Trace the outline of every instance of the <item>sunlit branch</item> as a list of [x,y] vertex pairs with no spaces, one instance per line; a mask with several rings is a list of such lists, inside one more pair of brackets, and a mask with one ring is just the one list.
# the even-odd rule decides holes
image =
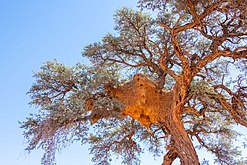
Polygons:
[[202,115],[202,114],[195,109],[195,108],[190,107],[186,107],[184,108],[183,109],[183,113],[187,113],[195,115],[198,117]]
[[172,28],[171,28],[165,24],[161,22],[157,22],[155,23],[166,29],[169,31],[172,31]]
[[186,1],[188,5],[190,14],[192,15],[195,22],[201,24],[201,21],[198,16],[195,9],[194,3],[190,0],[186,0]]
[[213,52],[209,54],[204,58],[203,59],[198,61],[196,68],[194,68],[193,72],[193,76],[194,76],[204,67],[209,63],[220,57],[230,57],[234,59],[246,58],[247,60],[247,47],[241,47],[237,48],[233,51],[228,50],[224,50],[220,51],[220,50],[216,52]]
[[185,56],[176,38],[177,34],[176,32],[175,34],[173,30],[172,33],[172,37],[171,37],[173,48],[174,46],[174,50],[177,56],[181,62],[182,64],[183,72],[185,73],[183,73],[185,77],[190,78],[191,78],[191,71],[188,59]]
[[233,108],[226,100],[221,94],[218,94],[218,97],[217,97],[220,103],[231,115],[235,121],[235,122],[240,124],[246,127],[247,127],[247,121],[246,114],[242,111],[244,110],[236,109],[238,108],[234,109]]
[[120,59],[120,60],[112,58],[106,57],[101,57],[101,59],[105,62],[109,62],[110,61],[114,63],[126,64],[124,65],[135,68],[138,67],[143,66],[147,66],[147,64],[145,63],[139,63],[135,65],[136,64],[133,64],[126,62],[123,58],[118,56]]
[[174,148],[172,149],[171,149],[164,155],[163,159],[163,163],[160,165],[171,165],[178,156],[178,155]]
[[166,51],[165,49],[164,54],[163,53],[159,60],[159,64],[161,68],[164,72],[168,74],[176,80],[178,80],[178,75],[175,74],[175,72],[168,68],[168,64],[167,63],[163,63],[165,62],[165,58],[167,55],[167,49]]

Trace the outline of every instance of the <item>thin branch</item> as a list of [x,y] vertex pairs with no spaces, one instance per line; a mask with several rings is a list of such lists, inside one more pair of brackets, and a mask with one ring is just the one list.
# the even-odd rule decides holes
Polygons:
[[165,49],[164,53],[162,55],[159,60],[159,64],[161,68],[164,72],[168,74],[176,80],[178,80],[178,75],[175,74],[175,72],[168,68],[167,64],[168,65],[169,64],[164,63],[165,59],[165,57],[166,57],[168,53],[166,52],[169,51]]
[[171,32],[172,30],[172,28],[171,28],[165,24],[161,22],[156,22],[156,24],[157,24]]
[[187,107],[183,108],[183,110],[184,113],[189,113],[197,116],[198,117],[202,115],[202,114],[195,109],[195,108],[190,107]]
[[177,34],[177,32],[176,34],[173,30],[171,34],[172,35],[171,40],[172,40],[172,44],[174,48],[174,50],[177,56],[182,63],[182,66],[184,70],[183,69],[184,75],[185,77],[190,78],[191,76],[191,71],[188,59],[184,56],[183,52],[176,38]]
[[193,17],[194,21],[197,23],[201,24],[201,19],[200,21],[199,17],[196,12],[194,4],[191,0],[186,0],[186,1],[188,5],[190,10],[189,11]]

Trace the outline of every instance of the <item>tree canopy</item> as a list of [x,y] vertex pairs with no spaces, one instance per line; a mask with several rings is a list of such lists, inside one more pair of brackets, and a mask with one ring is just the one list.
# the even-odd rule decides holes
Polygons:
[[27,150],[30,151],[41,147],[46,151],[41,162],[46,165],[55,164],[55,152],[61,149],[71,142],[76,141],[90,145],[90,152],[93,156],[92,161],[96,164],[106,165],[111,163],[112,154],[122,158],[123,164],[141,164],[140,154],[145,151],[144,144],[154,156],[164,155],[162,165],[168,165],[178,158],[183,165],[207,164],[206,160],[198,159],[197,149],[205,149],[215,156],[215,163],[226,164],[246,164],[247,160],[242,155],[238,147],[234,145],[234,139],[241,135],[234,129],[236,124],[247,128],[247,2],[242,0],[141,0],[138,3],[139,11],[126,8],[119,9],[114,16],[115,24],[114,33],[107,34],[101,41],[85,46],[82,56],[90,60],[90,64],[79,63],[72,67],[67,66],[56,61],[49,61],[42,66],[39,72],[34,74],[35,82],[28,93],[32,99],[30,104],[37,107],[39,113],[31,114],[21,125],[28,142]]

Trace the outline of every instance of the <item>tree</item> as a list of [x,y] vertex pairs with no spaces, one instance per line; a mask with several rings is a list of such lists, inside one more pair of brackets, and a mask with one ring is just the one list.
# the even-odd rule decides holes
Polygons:
[[43,164],[54,164],[55,151],[66,146],[67,142],[79,141],[90,144],[90,153],[94,155],[92,160],[97,164],[110,164],[112,153],[123,157],[123,164],[140,164],[139,154],[143,151],[142,144],[148,145],[149,149],[156,157],[164,153],[163,165],[170,165],[177,157],[183,165],[196,165],[200,162],[195,148],[204,148],[216,157],[215,162],[222,164],[246,164],[246,160],[241,158],[241,153],[232,141],[240,135],[233,127],[237,124],[247,127],[247,39],[247,13],[245,0],[157,0],[153,1],[139,0],[140,12],[125,8],[119,9],[114,17],[116,34],[107,34],[101,41],[86,46],[82,55],[91,61],[91,65],[78,64],[73,67],[69,67],[56,61],[47,62],[34,76],[36,80],[29,92],[32,100],[31,104],[39,107],[39,113],[30,115],[20,126],[25,129],[24,135],[29,141],[28,151],[41,147],[46,151],[42,160]]

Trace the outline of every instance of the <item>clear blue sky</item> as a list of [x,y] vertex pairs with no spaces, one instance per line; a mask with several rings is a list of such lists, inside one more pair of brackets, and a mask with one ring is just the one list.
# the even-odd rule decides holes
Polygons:
[[[86,0],[74,0],[70,1],[66,0],[26,0],[22,1],[18,0],[9,0],[5,1],[1,0],[0,3],[0,72],[1,79],[0,84],[0,108],[1,112],[0,129],[1,133],[0,140],[0,164],[21,165],[38,165],[43,154],[43,150],[33,151],[30,155],[23,151],[26,146],[22,131],[19,127],[18,121],[24,121],[28,114],[35,111],[34,107],[29,107],[28,102],[30,101],[29,97],[26,93],[34,81],[32,77],[34,71],[38,71],[40,66],[46,61],[54,59],[69,65],[73,65],[82,60],[81,53],[85,45],[99,40],[108,32],[112,32],[113,28],[113,17],[115,10],[122,6],[126,6],[135,8],[137,0],[98,0],[94,1]],[[63,150],[61,154],[57,154],[57,165],[67,165],[71,164],[76,165],[90,165],[91,156],[89,154],[87,147],[82,147],[78,142]],[[147,165],[154,161],[146,157],[145,164]],[[154,164],[160,164],[160,160]]]
[[[43,150],[33,151],[30,155],[24,152],[25,142],[22,131],[19,127],[18,121],[23,121],[28,114],[34,112],[35,108],[30,108],[28,104],[29,98],[26,94],[34,80],[32,77],[34,71],[38,71],[40,66],[45,62],[49,60],[55,59],[68,65],[73,65],[82,60],[81,53],[85,45],[100,40],[107,32],[111,32],[113,28],[113,15],[115,10],[122,6],[135,7],[137,0],[97,0],[93,1],[87,0],[35,0],[7,0],[5,1],[1,0],[0,5],[0,77],[0,108],[1,112],[0,129],[1,133],[0,140],[0,163],[14,165],[38,165],[43,154]],[[60,165],[91,165],[91,158],[86,146],[82,147],[79,143],[75,143],[61,152],[63,153],[57,154],[57,164]],[[162,157],[155,161],[150,157],[146,155],[143,158],[143,165],[156,164],[160,164]]]

